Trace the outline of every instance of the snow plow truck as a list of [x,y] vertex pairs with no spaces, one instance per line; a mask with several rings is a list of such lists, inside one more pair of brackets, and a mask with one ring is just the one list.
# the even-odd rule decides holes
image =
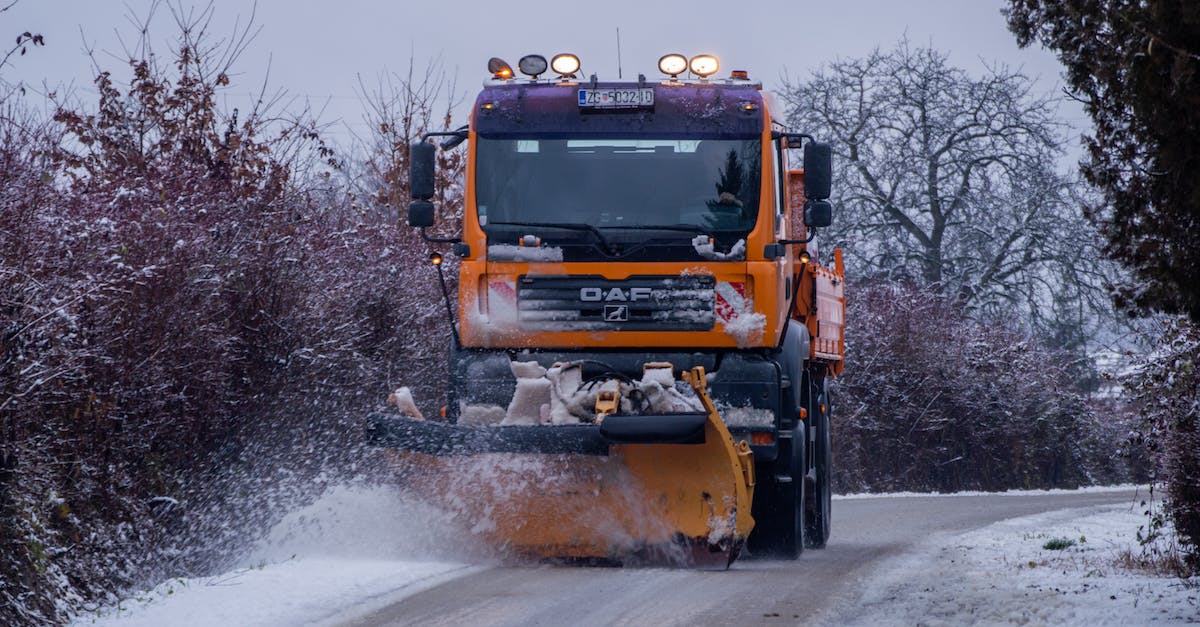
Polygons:
[[[841,251],[819,255],[813,235],[831,222],[831,149],[773,119],[761,85],[741,70],[719,78],[716,57],[669,54],[658,61],[664,78],[610,81],[585,76],[575,55],[527,55],[519,61],[520,78],[504,60],[493,58],[466,127],[428,134],[411,148],[409,223],[431,242],[450,246],[458,258],[457,299],[451,299],[438,252],[431,256],[442,284],[452,328],[447,403],[426,420],[410,400],[405,411],[375,412],[367,425],[369,442],[388,449],[417,491],[465,516],[471,530],[522,556],[630,561],[645,559],[695,567],[727,568],[745,547],[753,554],[794,560],[805,547],[822,548],[830,536],[831,413],[827,381],[842,371],[845,303]],[[465,143],[467,152],[461,237],[433,237],[436,146],[450,151]]]

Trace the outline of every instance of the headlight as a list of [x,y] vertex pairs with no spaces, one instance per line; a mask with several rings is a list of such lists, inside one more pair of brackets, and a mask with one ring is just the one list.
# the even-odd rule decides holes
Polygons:
[[563,78],[573,77],[580,68],[580,61],[578,57],[572,54],[563,53],[554,56],[551,62],[551,68]]
[[687,69],[687,59],[682,55],[673,53],[662,56],[659,61],[659,68],[661,72],[675,78]]
[[711,55],[697,55],[691,59],[690,64],[691,71],[698,76],[705,78],[717,72],[719,68],[719,64],[717,58]]

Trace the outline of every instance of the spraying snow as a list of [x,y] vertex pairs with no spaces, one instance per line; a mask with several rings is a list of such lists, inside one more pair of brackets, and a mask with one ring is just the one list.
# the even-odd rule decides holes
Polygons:
[[481,570],[464,563],[484,554],[462,539],[472,537],[457,526],[451,516],[419,502],[394,487],[340,486],[329,489],[320,499],[285,516],[243,562],[243,567],[212,577],[175,578],[113,606],[77,616],[74,625],[156,626],[161,625],[254,625],[335,624],[358,617],[445,581]]
[[[407,474],[409,470],[424,480],[412,489],[439,507],[472,539],[496,550],[498,556],[520,559],[520,554],[509,553],[512,534],[521,534],[530,521],[543,521],[545,499],[553,497],[556,517],[569,521],[573,529],[582,536],[599,538],[616,554],[639,550],[649,537],[668,554],[658,556],[669,563],[685,565],[688,555],[677,547],[671,547],[672,529],[659,510],[657,502],[646,497],[641,485],[617,457],[488,453],[467,456],[438,458],[437,471],[431,473],[427,461],[401,461],[401,472]],[[602,492],[605,496],[602,506],[593,498]],[[631,537],[629,528],[639,529],[638,537]],[[588,487],[586,495],[580,492],[581,485]]]

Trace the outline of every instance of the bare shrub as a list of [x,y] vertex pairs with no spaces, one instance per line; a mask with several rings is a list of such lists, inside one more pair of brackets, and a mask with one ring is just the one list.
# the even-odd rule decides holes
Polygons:
[[374,452],[362,450],[362,418],[402,382],[436,398],[445,361],[445,316],[425,248],[392,221],[355,220],[350,193],[320,192],[340,166],[312,121],[266,111],[221,113],[216,100],[244,38],[235,35],[228,49],[208,44],[204,12],[177,17],[180,35],[172,57],[154,56],[145,45],[133,51],[128,85],[99,70],[94,110],[61,102],[52,122],[14,113],[0,116],[0,471],[0,569],[0,623],[60,622],[81,604],[114,599],[123,591],[168,576],[201,574],[225,567],[287,507],[318,494],[330,480],[377,472]]

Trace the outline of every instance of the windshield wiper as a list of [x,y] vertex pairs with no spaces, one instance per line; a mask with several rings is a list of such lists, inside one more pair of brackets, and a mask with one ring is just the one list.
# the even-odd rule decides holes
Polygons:
[[600,229],[616,229],[649,230],[677,231],[706,236],[715,238],[713,231],[698,225],[683,224],[663,225],[654,225],[633,224],[629,225],[614,225],[597,227]]
[[555,228],[567,230],[586,231],[594,235],[601,246],[605,254],[612,256],[612,248],[609,242],[602,232],[596,227],[592,225],[583,223],[566,223],[526,222],[494,221],[489,221],[485,226],[519,226],[539,228]]

